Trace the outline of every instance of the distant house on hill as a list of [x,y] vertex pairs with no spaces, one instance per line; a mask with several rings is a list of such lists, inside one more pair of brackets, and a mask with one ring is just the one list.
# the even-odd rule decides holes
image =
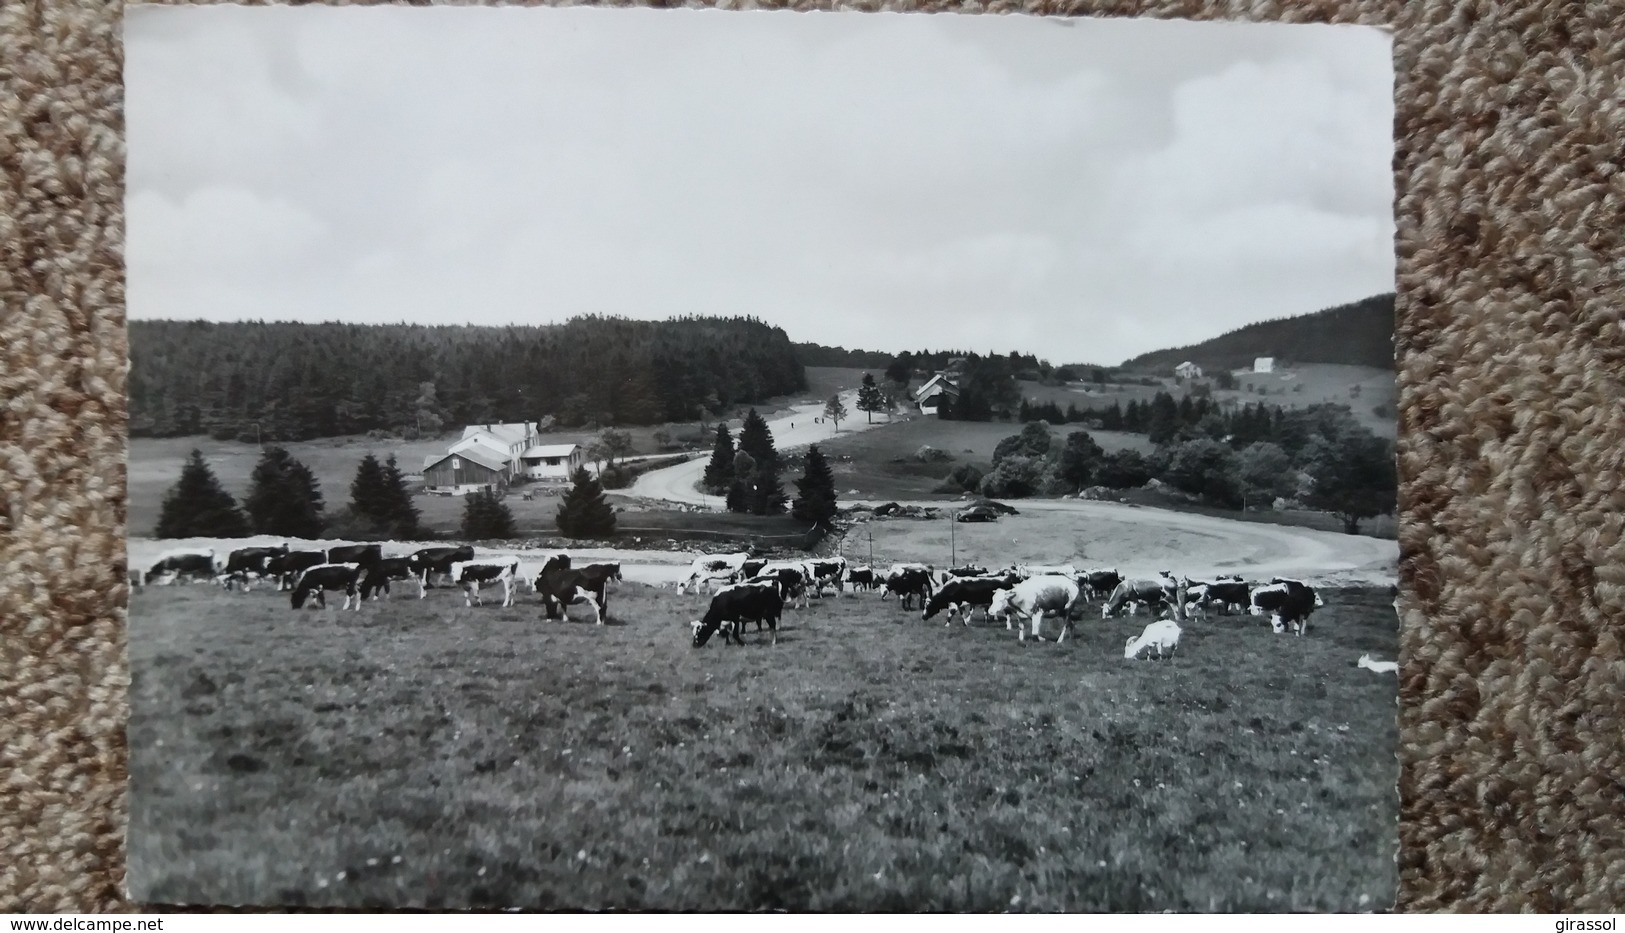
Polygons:
[[1259,374],[1265,374],[1274,372],[1275,360],[1273,357],[1257,357],[1254,362],[1252,372]]
[[1183,379],[1193,379],[1202,377],[1202,371],[1201,367],[1194,363],[1189,361],[1185,361],[1175,367],[1174,372],[1177,377]]
[[945,372],[939,372],[926,381],[914,394],[914,402],[922,414],[936,416],[940,409],[940,400],[946,396],[950,401],[958,399],[959,390],[951,375]]
[[462,437],[444,453],[426,457],[423,471],[426,491],[435,494],[462,495],[482,490],[500,492],[517,479],[525,475],[523,454],[534,446],[537,435],[534,425],[526,423],[488,424],[466,426]]
[[526,478],[534,480],[568,480],[577,468],[584,464],[586,458],[585,449],[576,443],[554,445],[534,446],[523,451],[521,455],[523,474]]

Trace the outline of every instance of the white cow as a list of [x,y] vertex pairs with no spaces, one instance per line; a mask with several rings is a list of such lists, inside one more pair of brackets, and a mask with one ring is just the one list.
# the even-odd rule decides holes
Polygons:
[[[1033,638],[1042,641],[1041,626],[1045,612],[1059,614],[1063,621],[1062,629],[1056,641],[1061,643],[1071,628],[1070,612],[1080,597],[1080,588],[1071,576],[1047,575],[1033,577],[1019,583],[1011,589],[997,591],[987,613],[993,617],[1003,617],[1009,629],[1012,617],[1031,617]],[[1026,628],[1017,622],[1018,637],[1024,641],[1026,637]]]
[[682,594],[692,586],[692,592],[698,593],[701,583],[711,583],[715,589],[716,584],[732,582],[750,556],[745,551],[727,554],[715,555],[702,555],[693,561],[689,575],[677,585],[677,593]]
[[471,607],[476,604],[483,605],[483,601],[478,594],[480,583],[500,583],[503,589],[503,607],[512,607],[514,586],[520,563],[515,557],[506,559],[480,560],[452,563],[449,573],[454,584],[462,586],[465,592],[465,605]]
[[1139,636],[1127,638],[1124,659],[1136,659],[1145,648],[1156,648],[1157,658],[1171,657],[1178,644],[1182,629],[1176,622],[1170,619],[1153,622],[1147,625]]

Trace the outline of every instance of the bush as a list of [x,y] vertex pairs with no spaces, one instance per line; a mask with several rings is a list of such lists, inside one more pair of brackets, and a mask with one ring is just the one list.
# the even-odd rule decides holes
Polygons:
[[625,489],[634,483],[635,475],[624,464],[605,468],[598,478],[603,489],[610,490]]
[[947,451],[927,445],[922,445],[915,454],[916,459],[923,463],[947,462],[954,459],[954,455]]
[[962,491],[976,491],[980,486],[984,475],[982,471],[972,464],[964,463],[954,468],[949,474],[944,485],[951,485]]
[[992,497],[1021,498],[1044,493],[1054,485],[1055,477],[1047,462],[1041,458],[1022,454],[1010,454],[1003,458],[995,469],[983,478],[980,484],[981,495]]
[[1106,455],[1100,462],[1095,473],[1095,482],[1102,486],[1113,489],[1139,488],[1153,477],[1145,457],[1130,448]]
[[1225,506],[1238,507],[1242,501],[1242,489],[1239,466],[1235,452],[1226,445],[1208,438],[1186,441],[1174,449],[1167,469],[1163,472],[1162,479],[1175,488],[1190,494],[1203,497]]

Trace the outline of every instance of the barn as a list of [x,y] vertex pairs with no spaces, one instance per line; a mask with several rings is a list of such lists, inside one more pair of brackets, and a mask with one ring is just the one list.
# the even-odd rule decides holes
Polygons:
[[505,490],[509,482],[508,463],[481,444],[427,457],[423,469],[425,492],[441,495],[463,495],[484,490],[499,492]]
[[520,458],[522,475],[528,479],[564,481],[568,480],[575,470],[585,464],[585,450],[576,443],[553,445],[533,446],[523,451]]
[[938,373],[925,382],[914,394],[914,400],[921,413],[925,415],[935,415],[939,412],[941,398],[946,397],[951,401],[956,400],[960,392],[948,373]]
[[1190,379],[1201,378],[1203,374],[1201,367],[1193,362],[1186,361],[1176,366],[1174,370],[1176,377],[1183,379]]

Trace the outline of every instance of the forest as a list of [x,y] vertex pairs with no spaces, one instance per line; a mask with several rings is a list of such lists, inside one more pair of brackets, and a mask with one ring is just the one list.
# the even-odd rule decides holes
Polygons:
[[1389,293],[1308,314],[1254,323],[1198,344],[1152,352],[1124,362],[1122,370],[1166,372],[1187,359],[1209,370],[1250,367],[1257,357],[1275,357],[1286,363],[1317,363],[1357,365],[1389,370],[1394,369],[1395,294]]
[[753,318],[688,317],[659,322],[588,316],[549,326],[499,327],[270,322],[130,321],[130,429],[132,436],[211,435],[220,439],[291,441],[369,432],[434,433],[443,427],[494,421],[540,421],[549,416],[562,427],[602,424],[646,424],[686,420],[806,389],[805,371],[784,331]]

